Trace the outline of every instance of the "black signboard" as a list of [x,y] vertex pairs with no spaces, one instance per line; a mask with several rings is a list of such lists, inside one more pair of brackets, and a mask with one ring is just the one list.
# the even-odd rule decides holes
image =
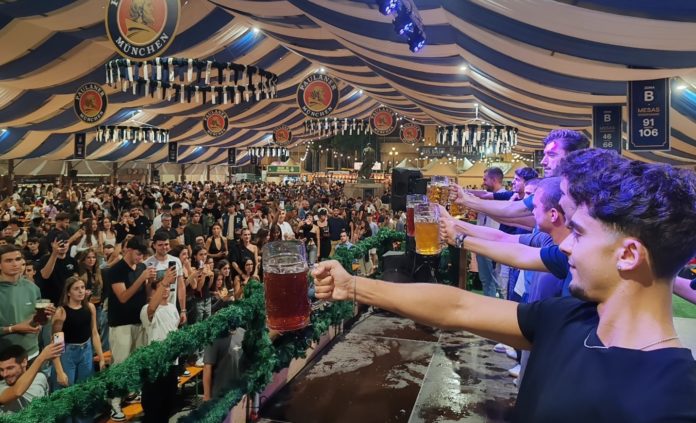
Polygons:
[[593,142],[595,148],[600,148],[614,150],[621,154],[622,146],[621,147],[622,135],[622,105],[598,105],[593,107]]
[[76,133],[74,141],[74,159],[85,159],[86,153],[86,133]]
[[171,163],[176,163],[178,159],[178,143],[176,142],[172,142],[168,143],[168,162]]
[[670,149],[669,96],[669,79],[658,79],[645,81],[629,81],[628,105],[629,109],[629,136],[628,151],[666,151]]
[[235,165],[236,163],[236,148],[229,148],[228,151],[228,155],[227,164],[230,165]]

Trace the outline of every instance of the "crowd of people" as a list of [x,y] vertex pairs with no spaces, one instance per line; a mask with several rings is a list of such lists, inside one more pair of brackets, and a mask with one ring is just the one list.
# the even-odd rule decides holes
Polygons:
[[[270,241],[296,239],[304,242],[309,263],[327,259],[335,248],[349,248],[385,227],[404,229],[405,215],[389,211],[389,194],[379,198],[346,198],[340,183],[311,183],[285,184],[237,182],[232,184],[214,183],[172,183],[159,186],[124,182],[114,186],[71,185],[65,188],[44,185],[20,187],[2,202],[0,249],[0,369],[5,385],[16,391],[13,399],[0,402],[0,411],[16,411],[25,407],[32,399],[80,382],[110,363],[122,363],[136,349],[151,342],[164,339],[169,332],[204,319],[244,296],[244,286],[252,279],[263,280],[263,246]],[[186,363],[203,367],[204,400],[214,397],[239,375],[240,357],[230,357],[230,342],[240,344],[244,332],[242,328],[191,357],[182,357],[169,373],[125,400],[142,402],[147,421],[163,421],[170,410],[178,376]],[[111,420],[124,421],[121,398],[112,399]],[[63,345],[62,353],[56,355],[55,344]]]
[[[696,291],[689,289],[689,281],[675,276],[696,253],[696,178],[693,173],[663,165],[632,162],[608,150],[591,149],[583,133],[556,129],[544,140],[543,179],[533,168],[518,168],[509,190],[505,189],[501,168],[486,169],[482,191],[450,185],[450,199],[462,209],[478,212],[477,225],[455,218],[441,207],[440,233],[449,245],[475,252],[484,297],[443,285],[397,285],[349,275],[336,261],[326,261],[337,248],[348,248],[386,228],[405,231],[406,213],[391,211],[389,193],[379,198],[346,198],[341,183],[170,183],[159,186],[121,183],[115,186],[23,186],[1,203],[0,275],[0,412],[19,411],[35,398],[81,381],[108,364],[124,362],[138,347],[164,339],[183,325],[199,322],[244,296],[244,287],[251,279],[263,280],[264,245],[270,241],[296,239],[304,243],[309,264],[319,263],[315,270],[317,299],[351,299],[388,309],[433,326],[467,330],[501,342],[493,348],[520,361],[511,371],[520,389],[516,412],[518,421],[695,421],[696,415],[690,403],[696,392],[696,363],[673,329],[671,309],[672,291],[696,304]],[[217,397],[241,373],[243,328],[238,328],[191,357],[181,357],[166,375],[144,385],[140,394],[146,421],[165,421],[170,413],[182,364],[203,366],[203,399]],[[125,421],[121,398],[113,398],[111,419]]]

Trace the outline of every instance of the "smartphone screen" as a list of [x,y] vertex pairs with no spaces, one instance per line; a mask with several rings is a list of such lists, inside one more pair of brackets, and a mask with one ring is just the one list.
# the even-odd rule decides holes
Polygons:
[[175,268],[176,266],[176,261],[169,261],[168,263],[168,267],[171,268]]

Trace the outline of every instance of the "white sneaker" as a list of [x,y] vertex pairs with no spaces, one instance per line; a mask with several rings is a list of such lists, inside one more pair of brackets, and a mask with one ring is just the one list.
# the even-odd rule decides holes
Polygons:
[[195,364],[196,367],[204,367],[204,361],[203,357],[202,357],[198,359]]
[[118,409],[112,409],[110,415],[110,419],[115,422],[121,422],[126,421],[126,417],[122,410],[120,408]]
[[510,358],[514,360],[516,360],[518,359],[517,352],[514,348],[508,347],[506,349],[506,355]]
[[505,353],[509,347],[506,345],[501,343],[497,343],[493,348],[494,351],[500,353]]
[[521,367],[521,366],[522,365],[518,364],[512,368],[508,371],[511,377],[518,378],[520,373]]

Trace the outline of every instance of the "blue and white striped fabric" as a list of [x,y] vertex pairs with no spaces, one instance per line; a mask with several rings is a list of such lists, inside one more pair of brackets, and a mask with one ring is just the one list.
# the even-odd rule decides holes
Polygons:
[[[416,0],[427,34],[426,48],[414,55],[394,32],[390,17],[380,15],[373,0],[246,0],[182,0],[181,20],[176,38],[165,54],[169,56],[224,60],[260,66],[280,75],[278,98],[253,104],[223,106],[230,117],[230,130],[222,137],[212,138],[204,133],[200,120],[213,105],[180,104],[108,90],[109,106],[104,124],[117,124],[133,117],[135,110],[143,110],[135,120],[171,129],[171,141],[179,141],[181,162],[222,164],[227,158],[221,148],[264,145],[274,127],[286,123],[301,140],[303,116],[295,101],[296,86],[304,77],[322,67],[341,81],[341,100],[335,117],[366,118],[378,104],[389,105],[400,113],[423,123],[460,124],[472,119],[477,102],[484,119],[520,128],[518,148],[524,152],[539,147],[542,137],[552,128],[563,126],[591,132],[591,105],[625,103],[627,81],[675,77],[674,84],[686,84],[687,89],[673,90],[671,103],[672,151],[649,153],[623,153],[631,158],[690,166],[696,163],[696,1],[674,0],[668,2],[537,0]],[[103,64],[117,55],[105,35],[103,1],[97,0],[8,1],[0,6],[0,127],[9,129],[0,135],[0,158],[42,158],[57,160],[71,157],[74,132],[88,132],[88,160],[165,162],[166,146],[100,144],[95,141],[92,127],[79,121],[72,110],[72,94],[85,81],[103,82]]]

